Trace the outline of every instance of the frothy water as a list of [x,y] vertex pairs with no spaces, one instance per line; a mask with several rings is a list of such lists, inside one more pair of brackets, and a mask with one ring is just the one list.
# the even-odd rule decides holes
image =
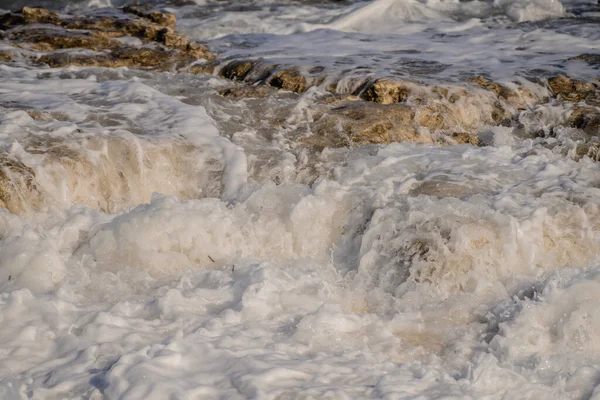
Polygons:
[[[600,399],[600,267],[600,180],[596,86],[575,92],[584,96],[571,101],[557,95],[547,79],[558,74],[598,84],[598,65],[577,56],[599,50],[596,2],[540,1],[377,0],[370,2],[251,1],[198,1],[159,4],[178,16],[178,29],[208,44],[218,54],[214,74],[197,75],[127,68],[71,67],[52,69],[31,62],[32,50],[0,43],[15,52],[14,62],[0,62],[0,359],[0,397],[6,399],[541,399]],[[318,66],[328,77],[299,94],[273,90],[266,95],[239,99],[218,94],[235,85],[217,75],[228,61],[247,59],[293,67],[306,72]],[[346,138],[344,145],[312,145],[327,122],[348,133],[372,114],[408,112],[415,143],[362,142]],[[407,94],[400,111],[388,103],[361,109],[322,100],[356,93],[363,84],[382,77],[400,79]],[[53,4],[64,13],[122,4],[96,1]],[[478,140],[468,145],[451,138],[466,132]],[[505,85],[492,87],[490,81],[472,79],[481,75]]]

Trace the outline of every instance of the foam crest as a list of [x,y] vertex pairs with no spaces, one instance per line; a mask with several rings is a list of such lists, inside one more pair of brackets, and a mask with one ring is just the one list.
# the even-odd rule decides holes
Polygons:
[[[95,83],[92,76],[85,80],[50,81],[43,91],[26,81],[4,85],[4,101],[37,107],[26,111],[8,111],[2,117],[0,129],[5,136],[14,140],[4,157],[11,167],[6,185],[17,185],[20,196],[2,199],[10,210],[17,211],[29,211],[80,204],[110,212],[149,201],[153,192],[176,195],[185,198],[223,195],[230,199],[246,180],[246,159],[243,150],[220,135],[203,107],[187,105],[139,82],[108,81]],[[54,95],[48,96],[47,87],[55,91]]]
[[566,16],[566,11],[562,3],[558,0],[537,0],[533,1],[521,0],[495,0],[494,5],[501,8],[506,15],[514,21],[518,22],[533,21],[538,21],[542,20],[560,18]]
[[411,29],[405,25],[409,23],[419,23],[426,24],[430,21],[448,22],[455,19],[462,20],[473,18],[486,18],[497,15],[504,15],[516,22],[537,21],[564,17],[567,13],[561,2],[557,0],[537,0],[533,1],[513,0],[496,0],[492,2],[481,2],[473,1],[463,2],[452,0],[376,0],[331,23],[331,28],[336,29],[369,33],[389,33],[403,31],[407,32]]
[[[236,258],[253,258],[267,260],[285,261],[308,257],[320,260],[328,259],[327,251],[339,236],[340,214],[344,212],[344,191],[327,196],[312,196],[304,186],[278,188],[273,185],[267,185],[254,192],[244,201],[237,204],[231,209],[217,199],[182,202],[170,197],[157,197],[148,205],[144,205],[118,217],[95,233],[83,249],[83,254],[90,254],[100,268],[112,271],[129,267],[142,269],[152,274],[173,274],[192,268],[212,268],[236,262]],[[156,230],[156,226],[162,227],[160,232]]]

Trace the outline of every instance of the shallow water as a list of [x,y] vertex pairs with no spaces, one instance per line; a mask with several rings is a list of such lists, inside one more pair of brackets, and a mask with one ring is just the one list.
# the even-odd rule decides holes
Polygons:
[[[0,210],[0,397],[7,399],[526,399],[600,399],[600,170],[595,159],[576,156],[583,141],[597,142],[598,133],[566,126],[573,104],[554,100],[537,105],[525,101],[510,124],[476,126],[481,146],[399,143],[316,149],[305,145],[323,84],[298,95],[282,91],[261,99],[232,100],[217,93],[232,83],[216,76],[84,67],[49,69],[19,61],[0,64],[0,141],[2,154],[33,172],[37,190],[20,192],[18,211]],[[541,97],[549,95],[544,79],[558,73],[597,82],[599,66],[568,58],[599,50],[598,13],[595,2],[497,0],[493,2],[378,0],[371,2],[198,1],[193,5],[165,4],[178,18],[178,29],[207,43],[221,61],[252,57],[307,69],[322,65],[329,75],[345,75],[337,86],[338,93],[351,93],[356,77],[397,77],[431,85],[457,85],[478,74],[521,87]],[[455,103],[464,118],[479,122],[491,96],[482,94],[470,103]],[[117,2],[54,3],[54,7],[79,12],[88,6],[120,6]],[[440,135],[422,128],[425,138]]]

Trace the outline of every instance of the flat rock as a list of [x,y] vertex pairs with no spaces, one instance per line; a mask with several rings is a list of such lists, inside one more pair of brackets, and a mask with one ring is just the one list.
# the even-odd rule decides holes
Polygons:
[[311,125],[311,135],[302,139],[303,143],[318,149],[329,147],[342,147],[369,144],[386,144],[407,141],[415,143],[468,144],[478,145],[477,137],[467,132],[456,132],[450,131],[446,133],[438,132],[433,134],[422,131],[423,120],[429,118],[424,116],[426,107],[415,107],[402,104],[381,104],[357,100],[343,100],[333,103],[323,103],[321,108],[313,114],[314,121]]
[[[214,58],[206,46],[190,40],[174,29],[176,22],[174,15],[138,6],[128,6],[121,11],[111,10],[109,14],[93,13],[75,16],[62,16],[52,11],[39,8],[25,7],[18,13],[8,13],[0,16],[0,29],[4,31],[2,35],[4,39],[20,47],[45,53],[33,58],[38,63],[44,63],[52,67],[77,66],[130,67],[152,68],[162,70],[185,67],[200,59],[210,60]],[[143,47],[127,45],[116,39],[127,36],[135,37],[147,44]],[[63,50],[78,50],[72,54]],[[88,50],[93,53],[82,53],[81,50]]]

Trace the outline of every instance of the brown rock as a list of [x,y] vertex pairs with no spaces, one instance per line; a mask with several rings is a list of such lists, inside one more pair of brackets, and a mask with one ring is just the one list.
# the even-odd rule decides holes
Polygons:
[[117,46],[117,42],[112,41],[107,38],[95,33],[40,28],[41,29],[23,30],[9,34],[9,38],[17,42],[26,42],[34,44],[31,47],[36,50],[47,51],[70,48],[84,48],[98,51],[108,49]]
[[193,61],[187,54],[158,48],[139,48],[123,46],[113,50],[109,53],[101,53],[93,55],[87,55],[63,53],[53,53],[41,56],[36,60],[40,63],[46,64],[54,68],[72,65],[79,66],[94,66],[112,68],[123,67],[152,68],[162,70],[168,70],[186,63]]
[[123,11],[129,13],[145,18],[149,20],[158,25],[173,28],[176,26],[176,18],[174,14],[153,10],[147,7],[145,8],[141,6],[131,5],[123,7]]
[[556,95],[563,93],[567,93],[575,90],[575,86],[573,80],[566,76],[559,76],[548,79],[548,84],[553,94]]
[[221,68],[218,74],[222,77],[228,79],[236,81],[243,81],[253,68],[258,64],[257,61],[232,61],[227,64]]
[[0,207],[4,208],[14,213],[22,213],[31,208],[37,208],[41,202],[41,195],[35,183],[35,174],[33,170],[21,162],[15,159],[6,152],[0,152]]
[[272,94],[273,94],[274,90],[268,86],[256,85],[251,86],[245,85],[240,86],[236,86],[219,90],[219,94],[225,97],[235,100],[250,98],[263,98],[267,97]]
[[478,137],[475,135],[470,134],[465,132],[460,132],[462,133],[454,133],[451,135],[451,139],[457,144],[469,144],[477,146],[480,142]]
[[594,136],[600,136],[600,110],[594,107],[586,106],[574,106],[566,121],[566,125],[583,130],[587,135]]
[[[392,105],[383,105],[369,102],[357,101],[349,101],[336,106],[323,113],[322,117],[313,124],[312,129],[317,135],[327,139],[327,141],[339,146],[351,143],[358,145],[365,144],[380,144],[405,141],[422,142],[430,142],[431,138],[419,136],[414,127],[414,120],[415,112],[413,108],[403,105],[396,104]],[[343,139],[344,135],[347,139]]]
[[115,59],[126,62],[128,64],[133,66],[154,67],[162,66],[164,69],[169,67],[164,65],[166,64],[172,65],[181,59],[176,52],[165,50],[158,48],[154,49],[145,47],[143,48],[125,47],[125,46],[112,51],[111,54]]
[[188,72],[194,74],[206,74],[211,75],[213,74],[216,67],[217,67],[217,63],[213,62],[205,62],[207,63],[199,64],[195,64],[191,66],[188,68]]
[[21,12],[22,16],[27,20],[31,21],[35,21],[39,23],[52,24],[57,24],[60,20],[59,14],[56,12],[41,8],[35,7],[22,7]]
[[38,24],[56,24],[60,22],[60,17],[58,13],[41,8],[33,7],[23,7],[19,13],[7,13],[0,16],[0,29],[5,30],[15,26],[40,23]]
[[548,84],[554,96],[563,101],[578,102],[586,98],[596,87],[595,85],[591,83],[574,80],[566,76],[556,76],[548,79]]
[[52,112],[52,113],[34,109],[35,110],[26,110],[27,114],[32,118],[36,120],[47,121],[59,120],[60,121],[69,121],[69,117],[65,114],[61,112]]
[[274,74],[269,81],[269,85],[280,89],[289,90],[297,93],[301,93],[305,91],[307,86],[306,78],[302,75],[296,70],[282,70]]
[[89,66],[112,67],[116,67],[129,66],[124,63],[117,64],[115,60],[107,54],[101,54],[92,56],[76,54],[62,53],[53,53],[39,56],[35,61],[41,64],[45,64],[52,68],[59,68],[71,65],[76,66]]
[[94,50],[114,49],[122,44],[111,39],[124,36],[132,36],[137,37],[148,43],[153,42],[160,43],[169,48],[177,49],[194,58],[214,59],[214,55],[210,53],[207,47],[198,43],[190,42],[188,38],[174,30],[175,16],[171,14],[150,10],[135,6],[125,8],[128,12],[143,17],[134,19],[126,15],[120,16],[82,16],[61,18],[57,13],[45,9],[24,7],[20,14],[8,13],[0,17],[0,29],[6,29],[21,25],[36,23],[52,24],[67,29],[53,28],[41,28],[12,30],[7,33],[9,40],[34,43],[33,49],[47,51],[55,49],[74,48],[84,48]]
[[[409,106],[405,104],[381,104],[373,102],[361,101],[350,97],[346,100],[332,101],[326,97],[322,104],[323,108],[313,113],[314,121],[311,125],[312,136],[302,139],[304,143],[319,149],[326,147],[337,147],[368,144],[383,144],[406,141],[418,143],[430,143],[434,141],[443,144],[464,144],[479,145],[478,137],[468,131],[463,131],[462,126],[465,122],[458,119],[455,112],[446,105],[435,102],[414,106]],[[420,134],[420,128],[425,128],[434,133],[432,136]]]
[[[494,92],[500,99],[506,100],[509,105],[520,110],[524,109],[532,103],[536,103],[541,100],[535,94],[524,88],[512,89],[503,85],[488,80],[482,76],[477,76],[471,80],[479,86]],[[493,119],[495,122],[499,122],[501,118],[500,115]],[[502,108],[500,104],[498,108]],[[499,114],[505,114],[501,112]]]
[[[171,27],[158,24],[173,25],[170,14],[147,12],[143,9],[133,8],[129,11],[144,17],[133,19],[127,15],[110,17],[82,16],[61,18],[57,13],[43,9],[24,7],[20,14],[10,13],[0,17],[0,25],[4,27],[8,25],[25,25],[18,28],[8,30],[3,36],[11,42],[15,42],[22,46],[29,43],[32,49],[48,52],[56,50],[80,48],[96,51],[96,54],[87,54],[63,52],[42,55],[34,60],[52,67],[62,67],[70,65],[112,67],[139,67],[165,70],[183,66],[200,58],[213,59],[214,55],[209,52],[207,47],[189,40],[186,36],[178,33]],[[114,38],[124,36],[135,36],[150,44],[155,42],[163,44],[138,48],[123,44]],[[37,22],[56,25],[54,27],[33,25],[28,28],[26,24]]]
[[577,146],[576,150],[575,159],[578,160],[586,156],[597,162],[600,161],[600,143],[597,142],[593,143],[584,143]]
[[509,90],[505,87],[497,83],[488,80],[482,76],[477,76],[471,80],[482,87],[495,92],[499,96],[506,98],[509,96]]
[[579,60],[587,62],[590,65],[600,65],[600,54],[588,53],[584,53],[582,54],[568,59],[571,60]]
[[364,91],[361,96],[364,100],[384,104],[400,103],[406,101],[409,96],[410,96],[411,92],[410,88],[403,82],[399,81],[394,81],[384,78],[378,79],[368,86]]
[[351,95],[332,94],[328,94],[328,95],[321,98],[318,100],[323,104],[337,104],[342,103],[348,101],[362,101],[359,97]]
[[199,59],[214,60],[216,56],[212,53],[211,53],[207,46],[198,43],[191,40],[187,45],[186,52],[195,58]]
[[454,116],[451,110],[446,106],[442,104],[433,104],[429,106],[418,107],[417,120],[418,125],[426,128],[431,131],[444,130],[451,130],[455,128],[454,120]]
[[12,62],[13,60],[12,55],[8,52],[4,51],[0,51],[0,62]]
[[180,34],[176,32],[171,28],[163,28],[157,32],[156,42],[157,41],[164,44],[165,46],[175,48],[182,50],[187,50],[189,41],[188,37],[184,35]]

